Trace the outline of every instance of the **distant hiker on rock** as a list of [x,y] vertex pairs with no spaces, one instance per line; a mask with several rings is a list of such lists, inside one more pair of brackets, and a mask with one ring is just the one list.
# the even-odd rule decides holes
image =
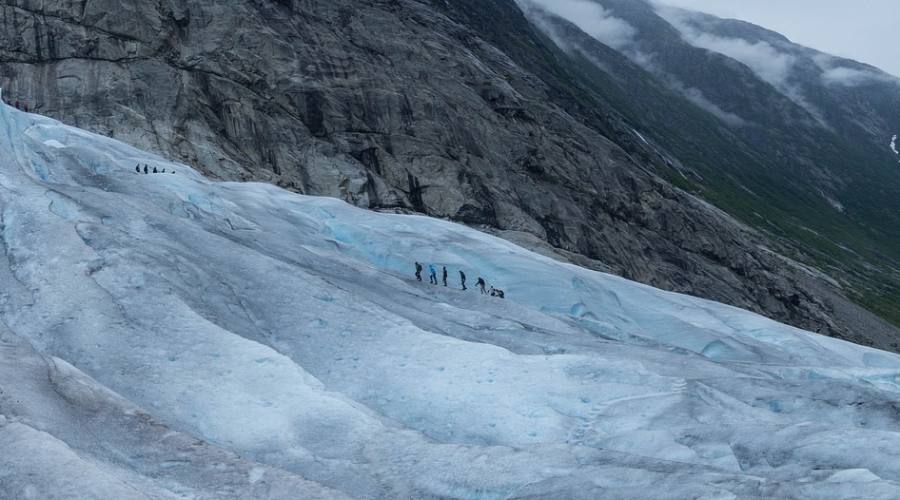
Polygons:
[[476,283],[476,284],[480,289],[482,294],[487,294],[487,293],[486,289],[485,291],[486,283],[482,277],[479,277]]
[[421,273],[422,273],[423,268],[421,264],[417,262],[415,262],[415,275],[418,281],[422,281]]
[[489,295],[494,297],[498,297],[502,299],[505,298],[505,294],[502,290],[494,288],[492,285],[489,292]]
[[149,172],[148,167],[147,165],[144,165],[143,169],[143,173],[146,174],[150,173]]
[[433,264],[429,264],[429,273],[430,283],[434,285],[438,285],[437,272],[435,267]]
[[461,270],[459,270],[460,279],[461,285],[461,287],[463,291],[467,290],[466,283],[466,277],[465,273]]
[[443,266],[442,273],[443,286],[445,287],[449,285],[447,285],[448,272],[446,266]]

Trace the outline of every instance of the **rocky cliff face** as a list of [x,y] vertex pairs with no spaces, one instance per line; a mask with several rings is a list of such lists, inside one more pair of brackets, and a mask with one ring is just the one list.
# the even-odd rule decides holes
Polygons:
[[163,1],[107,0],[85,2],[7,1],[0,9],[0,82],[9,96],[29,102],[37,112],[179,159],[221,179],[266,181],[305,193],[340,197],[367,208],[412,210],[508,232],[533,234],[561,251],[590,258],[631,279],[752,309],[791,324],[887,348],[895,348],[893,328],[849,302],[833,282],[778,255],[765,237],[659,177],[655,172],[672,159],[636,134],[623,114],[563,61],[567,56],[532,26],[512,0],[425,2],[409,0],[248,0],[223,3],[210,0]]

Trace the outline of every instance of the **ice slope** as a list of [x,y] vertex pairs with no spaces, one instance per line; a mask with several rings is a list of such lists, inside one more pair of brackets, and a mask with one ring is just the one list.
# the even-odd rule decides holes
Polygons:
[[[0,110],[0,449],[0,491],[9,498],[461,498],[899,498],[900,489],[900,357],[797,330],[738,309],[654,289],[545,258],[469,228],[434,219],[368,212],[331,199],[298,196],[267,185],[211,182],[189,168],[50,120],[2,106]],[[449,266],[453,285],[464,268],[471,287],[479,275],[507,291],[507,301],[411,280],[413,260]],[[139,162],[177,173],[138,175],[133,170]]]

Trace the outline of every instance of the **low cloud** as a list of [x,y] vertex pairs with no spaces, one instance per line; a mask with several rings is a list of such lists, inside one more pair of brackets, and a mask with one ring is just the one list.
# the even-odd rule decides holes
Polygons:
[[681,94],[695,105],[713,115],[720,120],[728,125],[735,127],[745,126],[748,123],[742,118],[736,114],[726,111],[707,98],[699,89],[688,87],[673,85]]
[[607,71],[603,62],[596,59],[590,52],[559,33],[554,23],[549,22],[548,15],[564,19],[574,24],[585,33],[620,52],[642,67],[664,79],[668,85],[697,106],[713,115],[726,124],[733,127],[745,126],[747,122],[739,116],[723,109],[710,100],[698,89],[686,86],[673,76],[661,71],[651,55],[640,52],[635,48],[634,43],[637,31],[625,21],[614,17],[600,5],[591,1],[579,0],[516,0],[521,8],[535,24],[561,48],[568,52],[577,52],[599,67]]
[[743,63],[756,73],[760,78],[778,88],[783,88],[786,84],[796,60],[794,56],[780,52],[767,42],[761,42],[751,43],[743,39],[723,38],[706,34],[697,34],[687,40],[696,46],[725,55]]
[[745,65],[762,80],[772,85],[783,95],[806,110],[813,119],[825,128],[829,127],[820,110],[809,102],[800,88],[789,81],[795,67],[799,62],[799,58],[765,41],[751,41],[741,38],[722,37],[703,31],[703,21],[692,11],[656,4],[656,12],[679,31],[683,39],[691,45],[724,55]]
[[843,0],[653,0],[656,4],[704,12],[722,18],[738,19],[774,30],[803,45],[828,53],[837,54],[873,65],[900,77],[900,60],[897,56],[897,49],[900,45],[900,32],[897,28],[897,0],[867,0],[854,2]]
[[857,86],[871,80],[872,76],[869,72],[862,71],[849,68],[838,67],[829,69],[824,71],[822,77],[826,84],[837,84],[850,87]]
[[584,32],[601,42],[620,51],[632,44],[637,33],[636,29],[625,21],[615,17],[600,5],[590,0],[515,0],[524,11],[537,8],[565,19],[574,24]]
[[752,42],[739,38],[727,38],[706,33],[697,28],[691,21],[692,15],[690,11],[658,5],[657,12],[679,31],[683,39],[692,45],[725,55],[744,64],[748,67],[763,80],[780,89],[785,90],[792,69],[797,62],[797,58],[793,55],[782,52],[768,42],[762,41]]
[[899,80],[887,74],[873,69],[857,68],[853,68],[841,65],[841,60],[824,54],[821,54],[813,59],[823,72],[822,77],[823,82],[827,85],[838,85],[846,87],[855,87],[869,83],[882,82],[880,83],[891,82],[900,84]]

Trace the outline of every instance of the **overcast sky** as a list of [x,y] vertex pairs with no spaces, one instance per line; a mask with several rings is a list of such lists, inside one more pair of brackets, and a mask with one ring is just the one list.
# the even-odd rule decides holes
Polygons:
[[896,76],[900,76],[900,0],[657,0],[661,3],[707,12],[722,17],[742,19],[778,32],[796,42],[834,55],[846,57],[876,66]]

